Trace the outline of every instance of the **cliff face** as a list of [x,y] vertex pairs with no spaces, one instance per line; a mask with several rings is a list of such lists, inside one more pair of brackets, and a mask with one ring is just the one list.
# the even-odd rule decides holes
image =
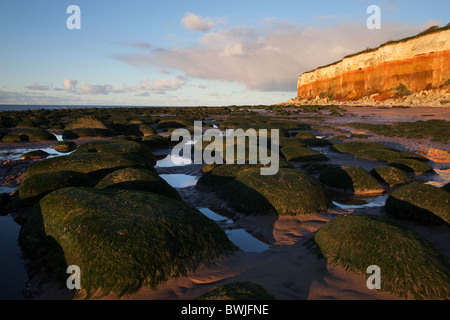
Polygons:
[[342,101],[360,100],[364,98],[374,101],[380,101],[410,94],[442,88],[448,88],[450,81],[450,31],[448,28],[441,31],[416,37],[406,41],[384,45],[375,50],[358,54],[344,59],[340,62],[305,73],[299,77],[297,85],[297,99],[313,100],[311,99],[324,99]]

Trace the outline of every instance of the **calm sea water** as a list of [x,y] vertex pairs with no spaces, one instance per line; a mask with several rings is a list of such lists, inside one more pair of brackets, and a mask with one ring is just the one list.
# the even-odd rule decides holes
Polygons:
[[34,106],[30,105],[0,105],[0,111],[23,111],[28,110],[47,109],[51,110],[52,109],[75,109],[98,108],[161,108],[166,107],[164,108],[188,107],[186,106],[100,106],[96,105],[92,106],[84,105],[61,105],[57,106],[53,105],[38,105]]

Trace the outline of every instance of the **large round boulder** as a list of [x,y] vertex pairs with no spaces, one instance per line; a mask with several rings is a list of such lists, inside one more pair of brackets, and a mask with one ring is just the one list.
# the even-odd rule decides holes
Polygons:
[[119,154],[107,153],[90,153],[81,153],[55,157],[43,160],[32,165],[27,169],[26,176],[28,177],[39,173],[43,173],[58,170],[63,170],[74,171],[88,174],[95,178],[103,178],[106,174],[119,169],[127,167],[137,167],[146,168],[150,170],[155,170],[151,162],[144,158],[134,153],[123,153]]
[[68,265],[77,265],[82,273],[82,291],[88,298],[92,293],[101,294],[113,293],[119,296],[128,293],[134,293],[143,286],[155,287],[171,278],[181,276],[195,269],[199,264],[209,262],[219,255],[235,248],[218,225],[194,208],[164,196],[142,191],[119,190],[115,189],[103,190],[92,188],[65,188],[53,192],[41,199],[22,229],[19,240],[23,249],[37,267],[45,268],[55,278],[65,282],[67,278],[66,269]]
[[319,180],[328,187],[342,192],[358,194],[374,194],[383,193],[385,190],[383,186],[370,174],[362,168],[357,166],[334,166],[328,166],[323,170],[321,172],[319,176]]
[[289,161],[300,162],[309,162],[326,161],[331,160],[327,156],[317,151],[315,151],[306,147],[287,146],[281,148],[281,152],[285,158]]
[[250,214],[267,215],[294,215],[314,213],[326,211],[329,203],[330,202],[326,191],[318,181],[306,173],[295,169],[282,168],[274,175],[261,175],[259,168],[249,168],[238,173],[235,178],[220,187],[216,192],[219,197],[225,200],[233,207],[237,209]]
[[415,183],[403,186],[391,193],[386,202],[385,207],[387,213],[395,217],[402,219],[412,220],[424,224],[431,224],[450,223],[450,193],[435,187],[428,185]]
[[32,175],[23,180],[20,185],[14,199],[15,204],[22,206],[30,206],[52,191],[68,187],[94,187],[97,182],[88,175],[78,172],[63,170],[59,170],[57,171],[51,171]]
[[155,172],[145,169],[129,167],[112,172],[99,181],[95,188],[104,189],[116,189],[139,190],[160,194],[177,200],[181,200],[179,193]]
[[407,174],[403,171],[397,168],[390,166],[378,166],[370,171],[370,175],[371,173],[376,179],[389,185],[390,186],[394,186],[406,183],[410,181],[410,179]]
[[405,297],[420,299],[450,299],[450,264],[448,259],[439,252],[425,239],[411,230],[387,219],[371,215],[344,215],[329,222],[316,233],[314,239],[319,248],[321,253],[330,263],[367,277],[367,270],[370,265],[379,266],[381,273],[381,290]]

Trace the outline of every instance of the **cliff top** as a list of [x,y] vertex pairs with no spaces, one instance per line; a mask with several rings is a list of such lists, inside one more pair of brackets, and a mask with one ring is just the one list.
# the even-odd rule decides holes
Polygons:
[[445,26],[440,28],[437,26],[433,26],[418,34],[413,36],[408,37],[398,40],[392,40],[382,44],[379,46],[375,48],[369,48],[359,52],[348,55],[344,57],[340,60],[323,66],[318,67],[314,69],[303,73],[304,74],[310,73],[315,71],[321,69],[338,64],[339,63],[345,59],[353,57],[358,55],[375,51],[385,46],[389,45],[393,45],[398,43],[405,42],[410,40],[419,38],[427,35],[444,31],[449,30],[450,30],[450,23]]

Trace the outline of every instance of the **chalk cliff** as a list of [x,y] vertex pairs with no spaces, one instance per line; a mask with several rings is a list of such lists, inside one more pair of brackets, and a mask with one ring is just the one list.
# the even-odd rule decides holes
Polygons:
[[427,103],[440,100],[436,103],[443,105],[450,104],[450,26],[398,41],[387,43],[375,49],[371,49],[345,58],[339,62],[304,73],[298,77],[296,102],[344,102],[349,101],[370,102],[389,101],[397,103],[405,101],[411,104],[420,104],[433,95],[434,99],[428,99]]

